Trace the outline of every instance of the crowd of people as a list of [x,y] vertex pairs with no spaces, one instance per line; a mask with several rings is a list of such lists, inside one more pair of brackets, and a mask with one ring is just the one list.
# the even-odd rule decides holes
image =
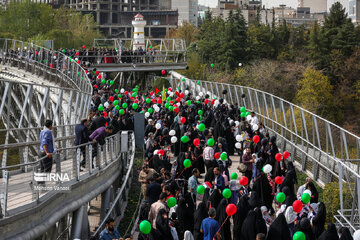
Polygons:
[[[89,117],[76,126],[76,146],[91,141],[95,144],[103,145],[105,137],[123,130],[134,130],[134,112],[143,112],[146,122],[144,145],[146,160],[139,175],[144,202],[141,206],[139,225],[140,234],[139,239],[174,240],[211,240],[215,239],[256,240],[285,240],[289,239],[300,240],[330,240],[334,239],[347,240],[353,239],[348,228],[344,227],[338,229],[330,222],[325,230],[326,214],[326,206],[319,200],[318,191],[309,177],[304,185],[298,186],[296,170],[289,153],[278,148],[276,136],[271,136],[264,125],[259,120],[254,112],[247,112],[245,108],[227,102],[222,98],[211,98],[210,93],[201,93],[197,96],[193,96],[188,89],[184,91],[168,88],[159,93],[146,89],[141,89],[137,86],[131,90],[117,89],[101,80],[107,75],[102,75],[95,69],[87,72],[93,84],[93,95]],[[102,233],[100,239],[119,239],[118,232],[111,227],[110,221]],[[232,164],[240,165],[237,170],[230,172]]]

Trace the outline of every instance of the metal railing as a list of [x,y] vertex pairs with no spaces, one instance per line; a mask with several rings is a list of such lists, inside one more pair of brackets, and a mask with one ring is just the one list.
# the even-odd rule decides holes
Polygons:
[[[235,104],[246,107],[247,111],[255,111],[260,121],[262,121],[268,130],[277,136],[277,141],[282,151],[288,150],[291,154],[292,159],[298,167],[322,186],[330,182],[338,182],[339,186],[340,204],[340,209],[335,217],[339,224],[350,227],[352,231],[360,228],[359,218],[360,214],[360,186],[359,161],[352,161],[352,159],[360,159],[360,137],[346,130],[323,118],[272,94],[252,88],[222,83],[197,80],[192,80],[172,71],[169,80],[172,87],[180,87],[183,92],[186,88],[196,97],[200,92],[207,93],[212,97],[224,98],[228,103]],[[344,195],[345,190],[351,193],[344,199]],[[226,88],[227,94],[222,93]]]

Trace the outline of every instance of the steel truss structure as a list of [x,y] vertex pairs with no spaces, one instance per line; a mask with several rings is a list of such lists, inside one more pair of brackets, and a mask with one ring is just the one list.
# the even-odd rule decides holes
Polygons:
[[[291,159],[299,169],[303,171],[322,186],[330,182],[338,182],[340,201],[340,208],[334,217],[339,225],[350,227],[352,232],[360,228],[360,176],[359,172],[360,164],[360,137],[346,130],[323,118],[287,101],[269,93],[252,88],[241,86],[215,82],[211,82],[199,80],[192,80],[172,71],[169,80],[173,88],[179,87],[183,91],[187,88],[195,97],[201,92],[206,92],[212,97],[216,96],[225,99],[228,103],[235,104],[246,107],[247,111],[254,111],[269,131],[277,136],[277,141],[282,151],[288,150],[291,154]],[[344,192],[350,192],[345,199]],[[226,88],[228,94],[222,94]],[[242,97],[244,93],[246,97]]]

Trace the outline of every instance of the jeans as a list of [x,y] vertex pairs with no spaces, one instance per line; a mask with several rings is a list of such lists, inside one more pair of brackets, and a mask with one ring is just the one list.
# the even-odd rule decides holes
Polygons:
[[[44,159],[40,160],[40,172],[51,172],[53,160],[52,156],[51,158],[49,157],[45,157],[46,155],[46,153],[44,152],[40,152],[39,157]],[[45,158],[43,158],[44,156]]]

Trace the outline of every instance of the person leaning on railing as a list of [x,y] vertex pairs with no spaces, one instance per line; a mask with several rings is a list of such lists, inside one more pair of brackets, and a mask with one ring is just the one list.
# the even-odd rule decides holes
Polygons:
[[[81,123],[76,125],[75,128],[75,138],[74,145],[76,146],[84,144],[89,142],[88,122],[88,120],[89,119],[85,118],[81,120]],[[81,146],[80,149],[83,156],[83,159],[80,166],[85,167],[86,159],[86,151],[85,153],[86,148],[85,146]]]

